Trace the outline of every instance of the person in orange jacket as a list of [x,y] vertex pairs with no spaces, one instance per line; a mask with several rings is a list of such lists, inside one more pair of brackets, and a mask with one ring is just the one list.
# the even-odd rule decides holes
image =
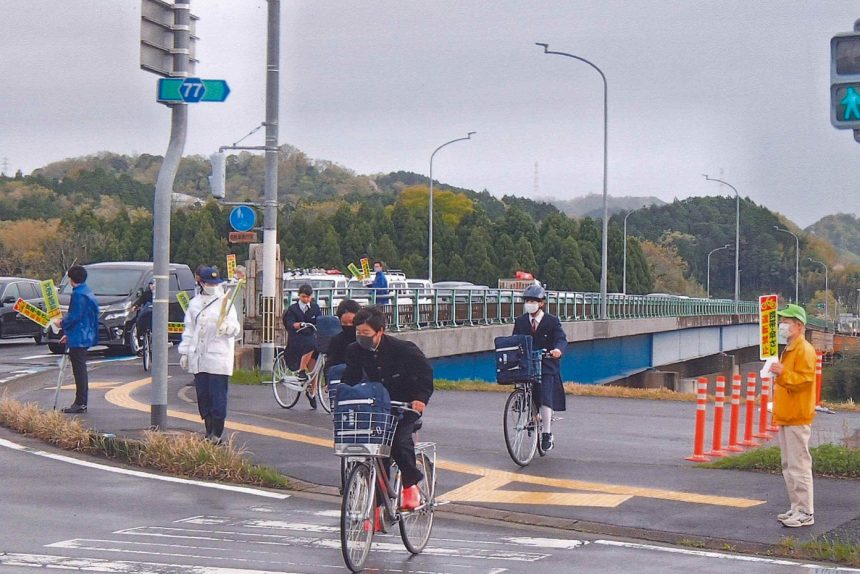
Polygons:
[[792,508],[776,517],[784,526],[793,528],[814,525],[812,461],[809,450],[811,427],[815,414],[815,386],[816,354],[814,348],[805,338],[806,312],[800,305],[790,304],[785,309],[778,311],[780,335],[786,337],[788,342],[778,362],[772,364],[770,370],[775,376],[773,404],[773,421],[778,427],[778,438],[781,454],[782,470]]

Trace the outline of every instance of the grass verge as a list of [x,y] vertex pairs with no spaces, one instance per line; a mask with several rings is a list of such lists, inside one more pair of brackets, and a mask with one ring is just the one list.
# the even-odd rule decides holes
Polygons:
[[812,540],[801,542],[792,537],[785,538],[780,542],[779,546],[783,553],[789,556],[798,558],[833,562],[853,566],[860,566],[860,545],[855,541],[845,541],[835,537],[823,535],[814,537]]
[[[677,401],[684,402],[693,402],[697,399],[695,394],[679,393],[666,389],[643,389],[615,386],[593,385],[587,385],[575,383],[564,383],[565,394],[580,396],[589,396]],[[457,381],[438,379],[434,381],[434,388],[444,390],[472,391],[510,393],[513,385],[502,385],[476,380],[467,380]]]
[[233,374],[230,378],[230,384],[247,385],[254,385],[271,383],[271,379],[267,377],[257,368],[252,370],[244,369],[238,369],[234,370]]
[[84,427],[78,419],[68,417],[57,411],[44,411],[32,403],[24,404],[4,397],[0,401],[0,425],[26,435],[34,437],[63,449],[101,456],[124,463],[183,477],[281,489],[289,488],[288,478],[271,468],[254,464],[246,457],[244,449],[236,446],[231,439],[219,447],[193,433],[177,435],[146,431],[143,440],[106,436]]
[[[860,479],[860,449],[856,449],[834,444],[824,444],[810,448],[813,464],[813,474],[817,476],[836,478]],[[778,447],[759,448],[736,455],[716,460],[712,462],[699,464],[701,468],[749,470],[776,473],[781,472],[780,452]]]

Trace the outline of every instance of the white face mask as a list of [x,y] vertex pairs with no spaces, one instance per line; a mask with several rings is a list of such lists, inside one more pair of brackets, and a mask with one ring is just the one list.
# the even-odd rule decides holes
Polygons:
[[202,292],[204,295],[208,295],[210,296],[215,294],[217,290],[217,286],[213,285],[203,284],[202,287]]
[[778,344],[787,344],[789,337],[789,325],[785,323],[779,323],[778,328]]
[[529,301],[524,303],[524,309],[526,313],[532,314],[536,313],[539,309],[539,302]]

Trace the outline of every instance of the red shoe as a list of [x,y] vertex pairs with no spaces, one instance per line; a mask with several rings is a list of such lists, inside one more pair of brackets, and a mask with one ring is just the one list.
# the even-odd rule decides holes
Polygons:
[[420,506],[420,492],[417,485],[414,485],[403,489],[401,496],[401,509],[406,510],[414,510]]
[[[374,528],[374,532],[382,532],[381,515],[381,507],[377,506],[375,507],[374,520],[375,524]],[[370,520],[365,520],[364,525],[364,531],[367,532],[370,530]]]

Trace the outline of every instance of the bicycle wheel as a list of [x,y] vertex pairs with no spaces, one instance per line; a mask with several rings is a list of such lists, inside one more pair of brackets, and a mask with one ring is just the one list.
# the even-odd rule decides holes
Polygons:
[[149,371],[151,366],[152,356],[152,338],[151,331],[147,330],[144,334],[142,348],[142,357],[143,367],[144,371]]
[[503,415],[504,419],[504,434],[505,442],[509,455],[515,463],[521,466],[527,466],[532,460],[536,450],[539,437],[532,417],[531,397],[522,389],[515,389],[509,396],[506,402]]
[[417,456],[416,462],[419,469],[425,475],[418,484],[420,495],[421,504],[416,510],[405,512],[401,515],[399,524],[402,541],[409,552],[413,554],[418,554],[424,549],[429,539],[433,523],[435,494],[435,469],[429,457],[422,453]]
[[320,369],[316,381],[318,402],[326,413],[331,413],[332,409],[331,403],[329,400],[329,392],[328,381],[324,369]]
[[287,380],[295,380],[295,374],[288,368],[284,354],[280,352],[277,356],[273,365],[272,386],[274,395],[277,403],[283,408],[288,409],[294,406],[297,402],[301,394],[301,392],[293,387],[294,383],[287,383]]
[[356,463],[353,467],[346,484],[342,501],[340,530],[342,554],[346,565],[352,572],[358,572],[362,570],[371,547],[374,525],[373,507],[374,493],[373,474],[370,467],[365,463]]

